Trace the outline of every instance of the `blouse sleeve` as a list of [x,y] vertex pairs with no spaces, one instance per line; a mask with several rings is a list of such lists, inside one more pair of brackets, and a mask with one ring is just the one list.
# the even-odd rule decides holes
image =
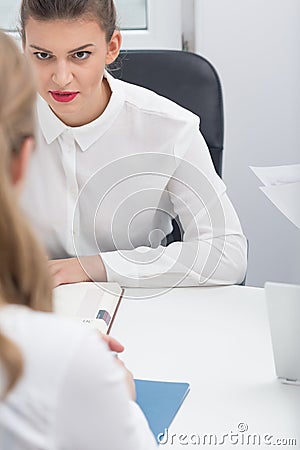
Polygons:
[[56,436],[55,448],[67,450],[80,450],[84,449],[95,450],[103,449],[110,450],[150,450],[157,448],[154,437],[142,412],[136,403],[130,400],[128,391],[125,383],[123,370],[116,364],[111,352],[107,351],[106,346],[97,335],[87,334],[78,348],[66,372],[57,400],[54,435]]
[[[176,162],[176,168],[165,189],[173,206],[173,215],[178,217],[184,232],[182,242],[174,242],[166,246],[161,245],[156,248],[141,247],[130,250],[122,250],[100,253],[106,269],[108,281],[116,281],[123,286],[132,287],[160,287],[212,285],[223,285],[240,283],[245,276],[247,261],[247,242],[242,230],[238,217],[226,193],[226,186],[215,171],[207,146],[199,130],[198,124],[193,123],[186,131],[179,142],[175,143],[174,150],[174,158]],[[189,142],[183,154],[182,148],[187,141]]]

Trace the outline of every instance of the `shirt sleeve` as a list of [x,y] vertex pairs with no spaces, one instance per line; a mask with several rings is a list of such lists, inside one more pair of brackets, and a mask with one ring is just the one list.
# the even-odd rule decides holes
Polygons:
[[[212,285],[221,285],[241,283],[245,275],[247,263],[247,242],[242,230],[238,217],[226,193],[226,186],[215,171],[206,143],[198,128],[194,125],[187,130],[186,136],[181,136],[180,142],[175,143],[174,152],[176,163],[176,169],[169,181],[166,188],[173,210],[174,216],[178,217],[184,232],[182,242],[173,242],[167,246],[161,245],[155,248],[147,247],[140,247],[130,250],[119,250],[100,254],[106,269],[108,281],[115,281],[126,287],[162,287]],[[182,155],[183,140],[190,142]]]
[[136,403],[130,400],[128,391],[125,383],[123,370],[116,364],[112,355],[97,335],[92,333],[86,335],[79,346],[65,374],[58,397],[54,433],[56,441],[54,447],[58,449],[71,450],[80,450],[84,449],[95,450],[103,449],[110,450],[152,450],[157,448],[154,437],[142,412]]

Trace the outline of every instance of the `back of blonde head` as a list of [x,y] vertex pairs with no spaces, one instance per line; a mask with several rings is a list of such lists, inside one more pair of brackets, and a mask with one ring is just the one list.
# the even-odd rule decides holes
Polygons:
[[[51,289],[46,264],[46,257],[33,236],[29,227],[18,206],[16,194],[11,179],[11,164],[12,158],[17,157],[20,152],[24,140],[34,134],[34,114],[35,88],[32,75],[25,59],[11,38],[0,31],[0,174],[0,306],[10,303],[26,305],[36,310],[51,311]],[[17,346],[0,332],[0,362],[7,374],[7,391],[12,388],[22,372],[22,358]]]

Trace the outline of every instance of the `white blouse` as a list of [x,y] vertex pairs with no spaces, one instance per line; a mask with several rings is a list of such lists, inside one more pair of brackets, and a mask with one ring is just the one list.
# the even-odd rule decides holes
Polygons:
[[[190,112],[146,89],[117,80],[106,74],[112,93],[109,103],[102,115],[94,121],[81,127],[68,127],[56,117],[43,99],[39,97],[37,105],[38,118],[37,145],[29,169],[23,197],[23,206],[46,248],[50,258],[62,258],[100,254],[106,269],[108,281],[115,281],[124,286],[157,286],[234,284],[241,282],[244,277],[246,268],[246,242],[236,213],[228,198],[225,185],[215,172],[207,146],[199,130],[199,118]],[[182,242],[175,242],[165,247],[166,236],[172,231],[171,221],[175,216],[179,217],[184,233]]]
[[[21,350],[24,361],[24,373],[15,387],[0,404],[0,448],[4,450],[133,450],[152,450],[156,448],[156,443],[143,414],[135,402],[129,400],[128,390],[124,380],[124,372],[115,362],[113,356],[97,333],[70,321],[57,317],[50,313],[35,312],[23,306],[6,306],[0,309],[0,330],[15,341]],[[0,394],[5,384],[4,371],[0,364]]]

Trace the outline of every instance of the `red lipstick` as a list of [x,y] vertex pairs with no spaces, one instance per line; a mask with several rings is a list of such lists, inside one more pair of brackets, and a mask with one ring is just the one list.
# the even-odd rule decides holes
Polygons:
[[78,92],[64,91],[49,91],[53,99],[58,102],[69,102],[73,100],[78,94]]

